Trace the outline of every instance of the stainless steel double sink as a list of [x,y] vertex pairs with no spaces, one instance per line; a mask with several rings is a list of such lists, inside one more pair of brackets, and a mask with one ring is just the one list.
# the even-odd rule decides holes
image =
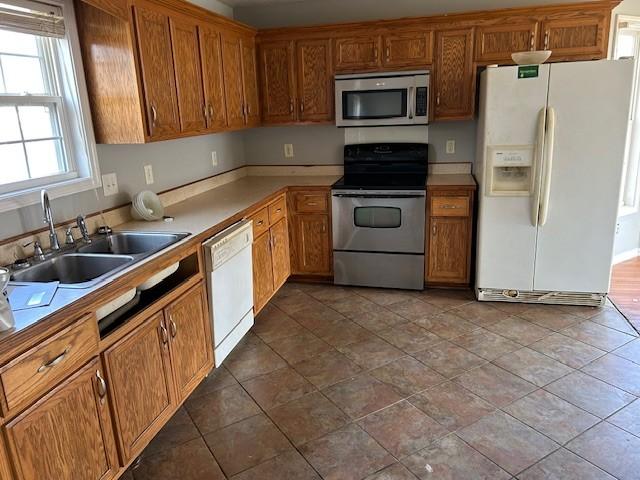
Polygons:
[[95,285],[118,272],[156,253],[188,236],[188,233],[121,232],[105,235],[98,235],[91,237],[92,241],[56,254],[27,268],[13,272],[11,280],[17,282],[48,282],[59,281],[61,287],[72,288],[89,288]]

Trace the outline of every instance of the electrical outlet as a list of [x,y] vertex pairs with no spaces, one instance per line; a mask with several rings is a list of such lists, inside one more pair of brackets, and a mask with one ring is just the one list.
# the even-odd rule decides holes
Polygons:
[[218,166],[218,162],[217,151],[212,151],[211,154],[211,158],[212,166],[214,167]]
[[106,174],[102,175],[102,179],[103,191],[105,197],[117,194],[119,191],[118,189],[117,176],[114,172],[110,174]]
[[284,154],[285,158],[293,158],[294,156],[293,145],[291,144],[284,144]]
[[455,140],[447,140],[446,145],[446,153],[449,154],[454,154],[455,152]]
[[152,165],[146,165],[144,166],[145,180],[147,185],[153,184],[154,182],[153,172]]

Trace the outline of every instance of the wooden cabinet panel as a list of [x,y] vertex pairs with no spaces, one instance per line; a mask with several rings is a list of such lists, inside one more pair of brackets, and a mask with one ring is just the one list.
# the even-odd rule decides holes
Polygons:
[[220,34],[212,28],[205,26],[198,26],[199,37],[200,57],[202,69],[204,92],[204,98],[206,111],[207,129],[215,131],[227,127],[227,121],[225,101],[224,78]]
[[329,198],[327,192],[294,192],[291,194],[293,209],[296,213],[312,213],[321,212],[326,213],[329,209]]
[[168,16],[151,9],[135,5],[134,9],[137,37],[147,117],[148,133],[151,138],[159,138],[180,133],[180,123],[171,45],[170,29]]
[[265,207],[254,214],[249,218],[253,223],[253,235],[254,239],[258,237],[263,233],[267,231],[269,227],[269,221],[268,208]]
[[354,71],[375,69],[380,66],[380,46],[381,40],[380,36],[375,36],[363,36],[343,38],[339,38],[335,40],[335,58],[334,65],[336,71]]
[[284,195],[275,201],[268,206],[268,214],[270,226],[274,224],[279,220],[286,216],[286,199]]
[[170,18],[172,49],[173,53],[181,132],[195,132],[206,129],[206,117],[199,50],[198,32],[195,23]]
[[200,284],[185,294],[167,308],[165,312],[171,339],[170,347],[171,353],[171,362],[179,401],[185,399],[195,386],[199,378],[204,375],[205,370],[212,365],[211,357],[212,342],[208,319],[204,305],[205,299],[203,286]]
[[8,455],[7,448],[6,448],[3,435],[0,434],[0,479],[13,480],[14,478]]
[[281,219],[270,227],[271,244],[273,271],[273,287],[274,291],[278,289],[285,283],[291,272],[289,242],[289,238],[286,219]]
[[242,75],[244,90],[245,118],[245,124],[248,126],[256,126],[260,124],[260,113],[259,96],[257,78],[255,40],[252,38],[242,38],[241,43],[242,67]]
[[111,396],[123,462],[126,462],[139,453],[146,444],[162,426],[172,412],[172,405],[174,396],[169,353],[169,334],[162,311],[149,319],[125,338],[108,349],[103,353],[109,382],[109,391]]
[[528,22],[524,23],[512,23],[487,26],[477,28],[475,46],[476,50],[475,59],[479,62],[489,62],[505,64],[513,64],[511,54],[515,52],[519,52],[531,50],[535,50],[537,43],[537,22]]
[[552,50],[552,59],[561,59],[567,56],[578,56],[588,58],[605,58],[607,54],[607,42],[608,34],[606,30],[609,28],[608,15],[595,13],[589,16],[578,18],[545,20],[542,25],[541,49],[546,50]]
[[331,261],[331,251],[332,247],[330,235],[329,218],[328,214],[297,214],[293,216],[292,237],[294,244],[292,247],[293,252],[293,273],[306,275],[313,274],[330,275],[332,270]]
[[259,312],[272,295],[274,290],[273,286],[274,284],[271,248],[271,238],[269,232],[265,232],[260,236],[254,239],[252,248],[253,264],[253,279],[254,301],[254,312]]
[[50,338],[21,355],[0,369],[0,376],[7,405],[10,410],[36,398],[81,366],[90,358],[98,353],[98,344],[99,336],[94,315],[88,315]]
[[406,67],[425,68],[432,62],[433,56],[432,52],[433,40],[433,32],[418,31],[420,32],[408,32],[395,35],[385,35],[383,39],[385,51],[382,64],[386,67]]
[[434,91],[435,99],[434,116],[436,120],[471,119],[474,112],[475,90],[475,70],[473,66],[473,29],[440,31],[436,33],[436,60],[434,68]]
[[333,105],[334,101],[333,90],[333,74],[331,56],[331,41],[323,39],[299,40],[296,47],[299,117],[299,121],[330,121],[333,117]]
[[259,50],[259,63],[261,82],[262,112],[262,119],[264,123],[274,124],[291,122],[296,119],[295,100],[294,55],[293,41],[261,43]]
[[468,283],[468,274],[469,222],[468,218],[458,217],[431,217],[430,222],[430,227],[427,256],[428,260],[427,281],[434,283]]
[[470,200],[468,196],[431,196],[430,212],[431,216],[448,216],[467,217],[470,213]]
[[240,38],[231,34],[224,32],[222,35],[222,54],[224,74],[224,82],[226,109],[228,126],[234,128],[242,127],[245,123],[244,110],[244,97],[242,73],[242,58]]
[[113,478],[118,471],[117,458],[106,392],[102,380],[104,376],[97,360],[94,360],[22,414],[6,425],[6,434],[14,465],[17,479],[106,480]]

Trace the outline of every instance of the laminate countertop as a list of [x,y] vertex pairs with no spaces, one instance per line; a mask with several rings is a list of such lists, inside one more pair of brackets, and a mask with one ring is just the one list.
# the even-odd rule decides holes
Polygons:
[[475,187],[477,184],[472,174],[430,174],[427,179],[427,187],[446,187],[450,186],[457,187]]

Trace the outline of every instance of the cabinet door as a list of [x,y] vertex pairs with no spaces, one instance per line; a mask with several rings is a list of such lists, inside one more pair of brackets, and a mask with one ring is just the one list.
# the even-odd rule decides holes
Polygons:
[[11,480],[14,478],[12,473],[8,455],[7,450],[5,446],[4,439],[2,435],[0,435],[0,478],[3,479]]
[[329,40],[319,39],[321,40],[301,40],[297,42],[297,74],[299,106],[299,121],[328,121],[333,118],[334,88],[331,57],[331,44]]
[[270,229],[272,253],[274,290],[279,289],[286,281],[291,273],[289,239],[287,223],[287,219],[283,219],[274,224]]
[[292,237],[294,244],[291,249],[294,251],[294,274],[322,274],[329,275],[331,272],[331,240],[329,230],[329,216],[325,214],[300,214],[293,217],[293,233]]
[[427,282],[436,283],[468,283],[469,227],[469,219],[464,217],[431,217],[427,256],[428,256]]
[[234,128],[242,127],[245,121],[244,114],[244,98],[242,74],[242,60],[240,38],[228,33],[222,33],[222,54],[224,74],[224,82],[226,109],[228,126]]
[[171,362],[179,401],[183,400],[195,387],[199,379],[203,377],[212,365],[212,341],[210,325],[205,306],[205,296],[202,283],[191,290],[167,307],[165,312],[171,339],[170,345],[171,355]]
[[121,452],[123,456],[122,461],[126,462],[141,452],[143,447],[157,432],[168,418],[171,412],[174,393],[173,394],[169,350],[169,335],[162,312],[156,314],[127,336],[104,352],[104,357],[112,400]]
[[254,301],[254,310],[256,314],[264,306],[271,296],[274,290],[274,283],[272,259],[271,248],[271,239],[270,232],[268,231],[254,239],[252,250],[253,262],[253,279]]
[[114,477],[118,470],[117,457],[103,373],[98,361],[93,360],[26,411],[6,425],[6,434],[16,473],[16,479],[23,480],[46,479],[69,480],[106,480]]
[[172,19],[170,21],[173,53],[181,131],[186,132],[196,132],[206,129],[206,110],[205,110],[198,36],[197,26],[189,22]]
[[260,124],[260,111],[258,90],[257,77],[255,39],[243,38],[241,41],[242,63],[242,75],[244,90],[245,118],[245,124],[248,126],[256,126]]
[[405,67],[426,68],[432,61],[433,32],[408,32],[395,35],[385,35],[383,38],[385,51],[384,49],[383,65],[389,67]]
[[566,57],[568,61],[571,57],[586,58],[605,58],[607,54],[607,32],[609,15],[595,13],[583,18],[563,19],[545,20],[542,25],[541,49],[552,50],[552,59],[560,60]]
[[513,64],[511,53],[535,50],[537,42],[537,22],[527,22],[515,24],[510,23],[506,25],[494,25],[476,28],[476,50],[475,57],[477,62],[485,62],[507,64]]
[[218,130],[227,127],[227,118],[225,106],[225,99],[223,65],[222,58],[220,34],[215,30],[206,26],[198,26],[199,35],[200,55],[202,69],[204,92],[204,97],[206,109],[207,129],[212,130]]
[[148,133],[151,138],[160,138],[180,133],[180,123],[173,63],[169,22],[168,16],[140,6],[134,8],[137,37],[147,118]]
[[434,95],[435,100],[434,115],[436,120],[453,119],[467,119],[472,118],[474,110],[475,90],[475,71],[473,67],[473,29],[440,31],[436,33],[436,58],[434,71],[435,81]]
[[264,43],[260,45],[259,63],[261,82],[262,108],[262,118],[265,123],[274,124],[292,122],[296,120],[293,42],[287,41]]
[[380,36],[360,36],[356,37],[340,38],[335,40],[335,71],[347,71],[370,70],[380,67]]

